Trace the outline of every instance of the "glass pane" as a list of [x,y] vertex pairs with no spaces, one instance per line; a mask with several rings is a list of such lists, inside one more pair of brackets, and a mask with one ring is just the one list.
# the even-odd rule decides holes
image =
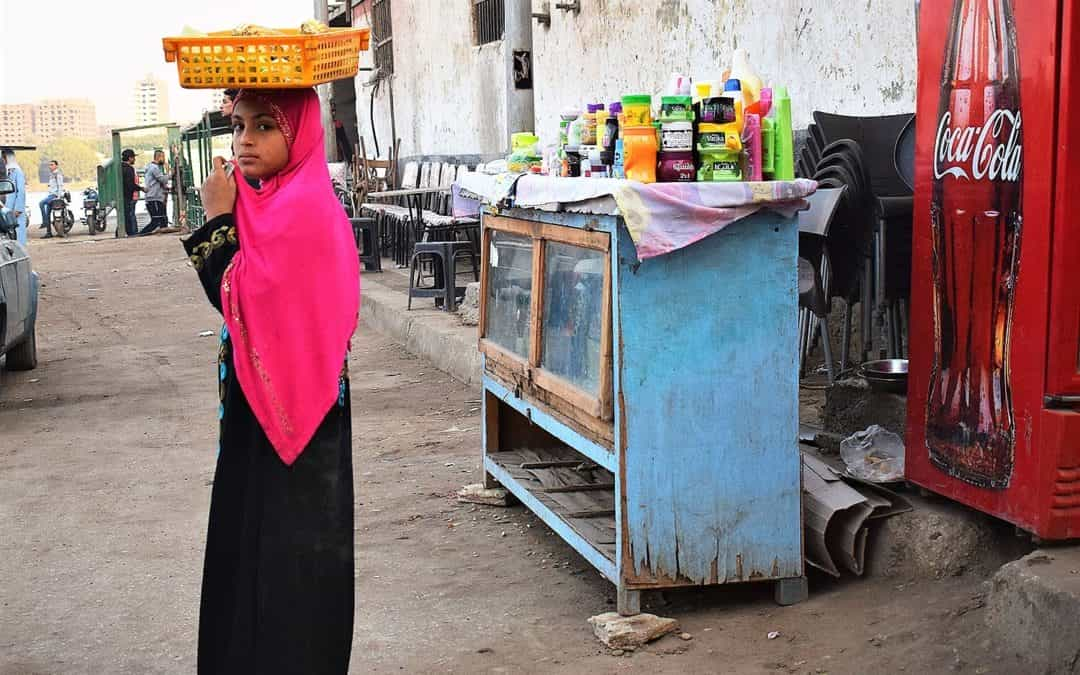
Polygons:
[[531,325],[531,296],[533,243],[530,237],[493,230],[491,234],[489,256],[489,278],[486,320],[486,337],[498,345],[528,360]]
[[602,252],[562,243],[548,242],[546,249],[541,366],[546,370],[566,380],[590,394],[599,396],[600,347],[602,319],[602,298],[605,256]]

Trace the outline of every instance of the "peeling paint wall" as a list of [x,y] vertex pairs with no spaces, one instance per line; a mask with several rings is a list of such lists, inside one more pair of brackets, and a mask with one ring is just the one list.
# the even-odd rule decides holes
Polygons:
[[[560,109],[583,105],[588,102],[613,101],[627,93],[659,93],[673,71],[710,79],[719,78],[736,46],[746,47],[757,72],[765,82],[787,85],[792,98],[795,127],[806,127],[815,109],[862,116],[914,111],[916,68],[914,1],[905,0],[582,0],[579,15],[556,9],[552,0],[550,29],[534,22],[533,38],[536,81],[535,106],[537,127],[547,141],[557,130]],[[534,11],[545,5],[541,0],[533,0]]]
[[[612,102],[627,93],[660,93],[673,70],[708,79],[719,78],[736,46],[745,47],[763,81],[788,85],[792,100],[795,126],[805,128],[815,108],[860,116],[913,111],[916,69],[914,0],[581,0],[581,13],[575,14],[554,7],[559,0],[507,0],[506,39],[480,47],[474,45],[471,20],[473,0],[397,0],[392,3],[395,111],[402,156],[431,155],[495,155],[507,152],[511,132],[535,129],[547,143],[555,139],[560,109],[597,101]],[[534,91],[513,90],[511,56],[513,49],[533,49]],[[357,77],[357,123],[372,155],[369,72]],[[383,156],[387,154],[390,136],[389,91],[384,81],[376,98],[374,116]],[[530,11],[551,11],[550,29],[529,18]],[[358,25],[365,19],[361,5],[356,16]]]
[[[393,89],[397,134],[401,141],[401,156],[478,154],[489,155],[508,153],[511,132],[531,129],[533,115],[532,96],[513,90],[511,63],[513,49],[529,49],[530,35],[527,0],[508,0],[505,39],[476,47],[472,27],[473,0],[405,0],[392,2],[394,69]],[[373,116],[383,156],[387,156],[391,134],[389,84],[386,80],[379,85],[372,117],[371,110],[372,86],[365,86],[371,74],[362,72],[357,77],[357,124],[372,156],[374,152],[371,125]],[[354,23],[366,26],[362,8],[358,8]]]

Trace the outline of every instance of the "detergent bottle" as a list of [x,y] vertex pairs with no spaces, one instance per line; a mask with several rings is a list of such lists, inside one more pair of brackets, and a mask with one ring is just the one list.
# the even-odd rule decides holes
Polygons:
[[759,99],[762,86],[762,81],[750,64],[749,56],[745,48],[738,48],[733,52],[732,65],[728,78],[740,80],[744,97],[744,106],[748,107]]
[[776,87],[773,92],[774,120],[773,131],[774,161],[773,168],[773,180],[794,180],[794,145],[790,99],[786,87]]

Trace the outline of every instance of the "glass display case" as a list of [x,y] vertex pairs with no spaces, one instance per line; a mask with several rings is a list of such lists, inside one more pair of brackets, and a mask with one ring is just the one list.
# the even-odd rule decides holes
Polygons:
[[481,349],[488,358],[488,369],[531,396],[537,397],[550,404],[554,412],[610,441],[612,409],[611,384],[610,236],[606,233],[500,217],[488,217],[485,224],[481,314]]

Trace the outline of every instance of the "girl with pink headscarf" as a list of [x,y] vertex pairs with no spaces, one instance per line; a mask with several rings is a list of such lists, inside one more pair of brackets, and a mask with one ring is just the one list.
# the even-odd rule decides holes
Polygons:
[[[353,500],[350,397],[346,360],[359,309],[359,265],[351,226],[332,188],[325,157],[319,103],[314,90],[241,90],[232,112],[234,163],[218,158],[201,194],[208,222],[183,243],[211,302],[224,316],[218,366],[220,445],[211,500],[199,625],[198,673],[347,673],[353,623]],[[232,171],[239,170],[246,180],[236,180]]]

